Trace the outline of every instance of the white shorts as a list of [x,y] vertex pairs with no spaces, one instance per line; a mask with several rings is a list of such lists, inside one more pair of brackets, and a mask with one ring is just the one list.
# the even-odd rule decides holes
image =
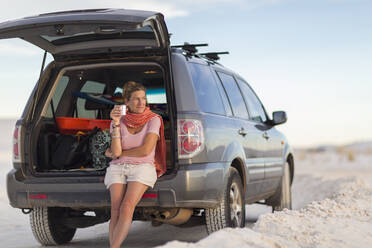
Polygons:
[[142,164],[111,164],[106,170],[106,174],[104,179],[104,183],[107,189],[114,183],[126,184],[130,181],[136,181],[146,185],[152,188],[157,180],[157,175],[156,170],[154,165],[147,163]]

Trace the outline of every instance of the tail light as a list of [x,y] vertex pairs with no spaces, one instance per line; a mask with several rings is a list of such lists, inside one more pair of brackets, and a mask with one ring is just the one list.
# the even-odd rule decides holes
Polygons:
[[21,157],[20,148],[21,146],[20,141],[21,131],[21,127],[22,126],[16,125],[14,130],[13,139],[13,162],[21,162]]
[[193,157],[203,150],[204,146],[204,141],[203,128],[201,122],[198,120],[182,119],[177,121],[178,141],[178,158],[191,158]]

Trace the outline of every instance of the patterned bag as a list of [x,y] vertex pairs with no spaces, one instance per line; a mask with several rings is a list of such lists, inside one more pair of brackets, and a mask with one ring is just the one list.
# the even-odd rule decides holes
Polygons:
[[110,147],[111,143],[111,138],[109,132],[109,130],[105,130],[103,131],[99,131],[89,139],[89,145],[90,151],[92,155],[92,166],[97,169],[102,169],[106,168],[111,160],[112,159],[105,156],[105,151]]

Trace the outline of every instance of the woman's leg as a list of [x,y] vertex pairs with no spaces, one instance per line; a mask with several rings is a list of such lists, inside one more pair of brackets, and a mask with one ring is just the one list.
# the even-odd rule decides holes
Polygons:
[[110,245],[112,245],[113,239],[113,233],[119,217],[120,205],[123,199],[125,194],[126,186],[125,184],[115,183],[110,186],[109,191],[110,189],[111,207],[111,216],[109,226],[109,237]]
[[114,227],[112,243],[111,244],[111,248],[119,248],[121,244],[127,236],[132,221],[134,209],[142,197],[145,191],[147,190],[148,186],[143,184],[139,182],[131,181],[133,182],[128,182],[127,189],[121,204],[120,207],[120,212],[118,221],[115,227]]

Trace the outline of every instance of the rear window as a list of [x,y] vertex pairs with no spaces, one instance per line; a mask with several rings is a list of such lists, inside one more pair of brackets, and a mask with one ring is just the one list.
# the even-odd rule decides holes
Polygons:
[[198,100],[199,106],[203,112],[218,114],[225,115],[225,109],[223,104],[221,98],[216,82],[210,69],[207,65],[203,65],[194,63],[189,63],[189,69],[191,73],[192,79]]

